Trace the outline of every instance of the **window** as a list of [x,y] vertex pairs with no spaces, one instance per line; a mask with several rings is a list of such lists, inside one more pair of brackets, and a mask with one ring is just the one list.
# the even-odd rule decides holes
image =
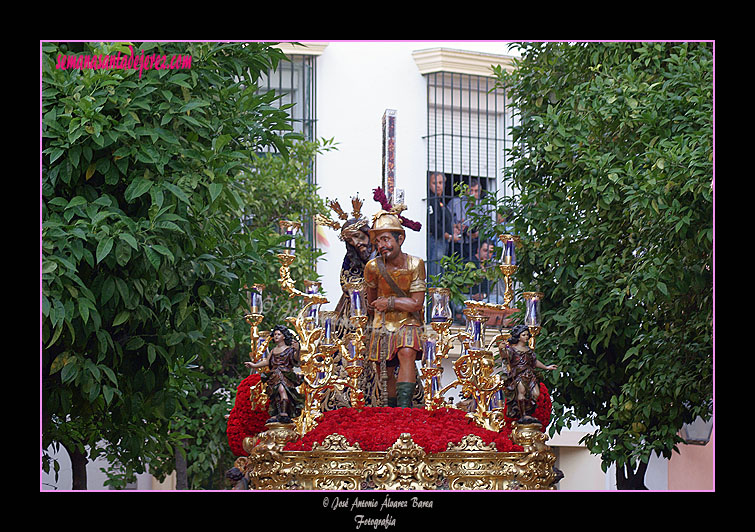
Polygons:
[[[489,245],[483,245],[476,231],[468,225],[467,211],[471,208],[482,209],[492,217],[496,216],[494,209],[469,202],[456,191],[460,184],[470,193],[479,197],[488,194],[500,196],[510,194],[501,180],[506,162],[505,152],[510,142],[509,133],[511,114],[504,91],[495,87],[495,79],[489,76],[441,71],[426,73],[427,95],[427,130],[428,220],[428,275],[440,274],[440,257],[455,254],[465,261],[479,262],[480,258],[489,259],[482,254],[488,251]],[[502,302],[503,291],[499,286],[486,286],[474,287],[485,301]],[[445,239],[454,234],[454,225],[461,229],[460,241],[449,242]],[[439,214],[444,206],[451,211],[451,216]],[[490,244],[498,250],[500,243],[496,239]]]
[[306,140],[315,140],[315,74],[316,56],[310,55],[288,55],[289,61],[280,61],[277,69],[262,76],[258,83],[260,92],[274,91],[282,97],[274,103],[277,105],[294,104],[290,111],[293,121],[294,130],[303,135]]
[[[272,90],[281,97],[274,101],[272,105],[281,106],[293,104],[289,109],[293,127],[295,132],[301,134],[306,141],[313,141],[316,137],[315,89],[316,61],[316,55],[310,55],[288,54],[289,61],[281,61],[278,65],[277,69],[261,76],[258,82],[259,91],[265,93]],[[313,246],[316,238],[316,228],[314,223],[310,221],[305,223],[301,229],[302,233]],[[307,177],[310,183],[316,183],[314,164]]]

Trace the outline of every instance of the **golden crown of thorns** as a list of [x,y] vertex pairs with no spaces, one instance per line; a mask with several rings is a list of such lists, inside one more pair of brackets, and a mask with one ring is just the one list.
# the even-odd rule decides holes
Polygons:
[[335,221],[320,214],[315,214],[315,220],[318,224],[331,227],[336,230],[340,230],[339,239],[344,241],[345,237],[361,230],[361,228],[368,224],[368,220],[360,213],[364,202],[358,197],[351,197],[352,209],[352,218],[355,222],[349,223],[349,216],[342,208],[337,200],[331,200],[329,203],[331,210],[336,213],[339,219],[344,222]]

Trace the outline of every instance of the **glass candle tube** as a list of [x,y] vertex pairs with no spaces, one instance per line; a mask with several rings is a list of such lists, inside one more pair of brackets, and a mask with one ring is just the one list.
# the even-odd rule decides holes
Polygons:
[[466,326],[466,330],[470,337],[470,347],[481,347],[484,339],[485,332],[483,322],[487,320],[483,315],[468,308],[464,312],[467,324]]
[[491,410],[502,408],[504,404],[504,398],[502,389],[492,394],[489,399],[488,404],[488,409]]
[[429,288],[431,307],[430,318],[431,322],[443,322],[451,319],[452,315],[450,307],[450,290],[445,288]]
[[541,327],[540,304],[544,293],[536,292],[524,292],[522,295],[525,300],[525,313],[524,324],[530,327]]
[[295,251],[295,235],[299,228],[300,228],[300,224],[298,222],[294,222],[287,220],[280,220],[279,223],[281,234],[287,236],[288,238],[285,242],[285,249],[287,254],[293,254]]
[[336,313],[332,311],[323,311],[325,312],[320,312],[321,326],[323,329],[323,338],[322,342],[327,345],[332,345],[334,338],[334,330],[336,317]]
[[365,291],[363,283],[347,283],[345,286],[349,295],[350,301],[350,314],[352,317],[365,316],[366,312]]
[[[311,319],[309,326],[310,328],[315,326],[318,322],[320,304],[312,304],[309,308],[307,312],[307,317]],[[306,280],[304,281],[306,293],[310,295],[318,295],[320,291],[321,283],[317,281],[310,281]]]
[[501,260],[501,264],[506,265],[517,265],[515,248],[516,246],[515,238],[511,235],[500,235],[499,237],[503,244],[503,248]]
[[424,348],[422,358],[422,366],[427,367],[432,366],[435,358],[436,346],[436,339],[432,338],[426,338],[424,344]]
[[264,290],[264,285],[260,284],[254,284],[249,292],[249,301],[250,309],[252,314],[261,314],[262,310],[262,294]]

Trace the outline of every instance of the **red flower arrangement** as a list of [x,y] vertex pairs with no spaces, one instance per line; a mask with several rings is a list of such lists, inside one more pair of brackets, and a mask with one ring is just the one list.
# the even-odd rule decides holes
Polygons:
[[[487,444],[494,443],[498,452],[522,452],[522,448],[510,440],[512,419],[506,417],[504,427],[498,433],[480,427],[467,417],[464,411],[452,408],[446,408],[430,411],[419,408],[372,407],[363,409],[343,408],[324,412],[315,428],[298,440],[285,444],[284,451],[311,451],[314,443],[322,443],[329,434],[342,434],[350,444],[358,443],[363,451],[385,451],[393,445],[402,433],[410,433],[414,442],[430,453],[446,451],[448,443],[459,444],[465,435],[477,435]],[[263,432],[268,415],[267,410],[251,410],[250,388],[259,382],[261,376],[254,374],[243,380],[238,387],[234,406],[228,418],[227,433],[229,444],[235,456],[247,456],[242,446],[244,438]],[[552,401],[545,384],[540,383],[540,395],[533,416],[543,424],[543,432],[550,421]]]
[[241,381],[237,388],[237,392],[234,404],[227,421],[227,435],[229,446],[235,456],[247,456],[242,446],[244,438],[255,435],[263,431],[269,415],[266,407],[262,409],[253,410],[251,406],[251,387],[255,386],[261,379],[260,374],[253,374]]
[[522,451],[521,447],[512,443],[510,439],[510,430],[507,426],[500,432],[491,431],[480,427],[467,417],[464,411],[452,408],[446,408],[430,411],[420,408],[416,409],[389,407],[374,407],[362,409],[346,408],[325,412],[316,427],[299,440],[286,444],[284,451],[310,451],[314,443],[321,443],[328,435],[336,433],[343,435],[350,444],[358,443],[363,451],[384,451],[393,445],[402,433],[410,433],[413,441],[429,453],[446,451],[448,443],[458,444],[464,436],[472,434],[480,437],[486,444],[495,443],[497,450],[501,452]]

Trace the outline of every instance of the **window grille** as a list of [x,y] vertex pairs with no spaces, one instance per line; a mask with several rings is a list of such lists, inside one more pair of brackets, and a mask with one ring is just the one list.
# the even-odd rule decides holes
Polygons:
[[[258,90],[263,93],[273,90],[279,97],[271,104],[278,107],[290,104],[294,105],[287,110],[291,116],[294,132],[301,134],[305,141],[314,141],[316,137],[316,112],[315,108],[316,96],[316,56],[308,55],[287,55],[289,60],[279,62],[277,69],[269,71],[261,76],[258,82]],[[314,223],[308,221],[303,224],[301,231],[313,247],[316,240],[316,228]],[[308,183],[316,183],[315,168],[313,163],[307,177]]]
[[278,65],[277,69],[262,75],[258,83],[259,90],[264,93],[273,90],[281,97],[273,105],[280,106],[288,104],[295,104],[289,109],[293,122],[294,131],[303,135],[306,140],[311,141],[315,139],[315,73],[316,57],[309,55],[288,55],[289,61],[281,61]]
[[[446,72],[433,72],[425,75],[427,87],[427,174],[428,178],[427,261],[428,275],[441,274],[440,256],[455,254],[464,261],[477,262],[480,240],[473,238],[475,232],[468,230],[461,243],[448,244],[433,235],[454,234],[447,217],[433,215],[434,209],[438,209],[438,200],[447,208],[456,209],[462,216],[451,219],[453,223],[463,222],[463,210],[457,207],[464,200],[456,190],[459,184],[469,187],[479,183],[481,194],[493,194],[499,197],[511,195],[502,180],[506,159],[505,151],[510,145],[511,113],[504,90],[495,86],[495,79],[484,76]],[[484,300],[492,302],[502,301],[503,289],[499,286],[475,287],[486,288]],[[440,172],[446,176],[443,189],[436,199],[433,194],[430,177]],[[500,254],[500,242],[493,241],[495,248]],[[490,208],[487,213],[494,218],[496,213]],[[434,251],[444,247],[444,252]]]

